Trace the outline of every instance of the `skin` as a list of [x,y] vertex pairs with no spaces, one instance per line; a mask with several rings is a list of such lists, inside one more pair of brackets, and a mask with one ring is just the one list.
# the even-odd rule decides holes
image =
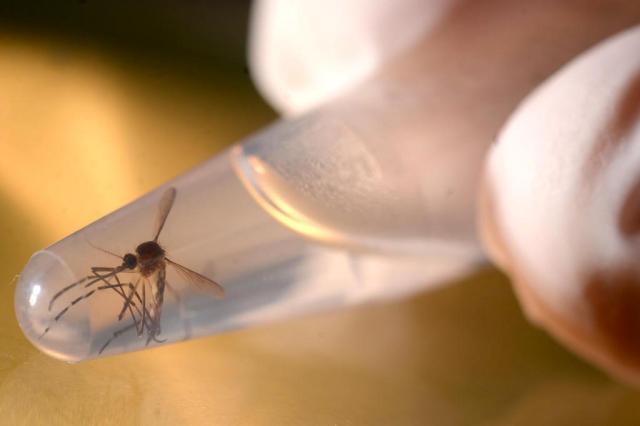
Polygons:
[[[510,0],[464,1],[456,3],[431,33],[419,44],[396,58],[356,89],[330,106],[339,109],[344,102],[342,117],[365,106],[384,118],[370,125],[369,134],[389,143],[375,144],[375,155],[392,161],[381,162],[382,175],[386,168],[414,173],[409,182],[419,182],[416,188],[402,187],[408,193],[402,203],[417,203],[410,210],[421,211],[424,204],[430,206],[421,220],[429,224],[428,232],[437,235],[450,235],[455,232],[476,233],[476,203],[492,204],[478,197],[486,153],[511,115],[525,98],[567,63],[599,42],[640,23],[640,3],[630,0],[603,0],[514,2]],[[573,350],[627,382],[637,382],[635,367],[640,351],[625,346],[630,330],[625,326],[636,323],[634,304],[624,305],[630,299],[640,299],[632,290],[634,286],[621,265],[616,280],[627,283],[621,291],[608,292],[606,272],[592,270],[584,295],[593,310],[597,329],[589,330],[574,319],[552,311],[544,301],[544,295],[535,293],[536,283],[531,282],[518,263],[510,257],[511,249],[502,243],[499,218],[490,219],[497,225],[488,225],[490,214],[484,214],[480,227],[495,259],[511,276],[517,293],[528,316],[548,330]],[[638,81],[629,85],[629,95],[620,105],[619,113],[607,131],[610,135],[621,134],[637,119]],[[634,200],[640,197],[631,193],[627,215],[620,216],[620,228],[632,232],[638,225]],[[608,314],[623,305],[623,321]],[[382,105],[372,105],[378,99]]]

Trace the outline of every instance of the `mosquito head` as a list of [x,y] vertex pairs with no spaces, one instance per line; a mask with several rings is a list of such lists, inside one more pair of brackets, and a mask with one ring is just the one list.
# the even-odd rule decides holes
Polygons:
[[134,269],[137,265],[137,258],[134,254],[128,253],[124,255],[123,261],[123,265],[124,265],[129,269]]

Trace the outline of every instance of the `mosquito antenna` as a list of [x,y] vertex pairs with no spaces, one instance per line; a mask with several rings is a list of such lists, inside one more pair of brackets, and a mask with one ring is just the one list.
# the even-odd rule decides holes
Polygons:
[[157,241],[166,221],[167,218],[171,210],[175,200],[177,190],[173,187],[169,187],[164,193],[162,198],[159,204],[156,223],[156,228],[155,236],[153,240],[154,242],[158,242]]
[[87,239],[85,237],[86,242],[93,248],[103,252],[107,254],[111,255],[120,259],[123,259],[123,257],[114,253],[110,251],[97,246],[92,243]]

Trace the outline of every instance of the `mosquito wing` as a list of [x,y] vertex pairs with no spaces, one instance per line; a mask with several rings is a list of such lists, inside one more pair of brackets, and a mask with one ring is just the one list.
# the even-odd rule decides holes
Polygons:
[[157,216],[156,220],[155,235],[153,241],[157,242],[159,236],[163,228],[167,218],[171,210],[175,200],[177,191],[174,187],[169,187],[165,192],[159,204]]
[[214,295],[215,297],[220,298],[224,297],[224,288],[216,282],[202,275],[168,259],[169,258],[165,258],[168,264],[175,268],[176,271],[187,281],[195,284],[201,289]]

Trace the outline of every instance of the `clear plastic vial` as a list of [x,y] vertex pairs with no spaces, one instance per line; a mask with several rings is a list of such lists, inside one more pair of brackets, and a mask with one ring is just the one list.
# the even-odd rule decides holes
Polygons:
[[[462,273],[482,258],[473,236],[467,231],[473,227],[472,210],[459,217],[437,211],[443,205],[424,201],[425,176],[429,170],[400,166],[408,153],[389,141],[367,134],[357,117],[319,111],[294,120],[280,122],[149,194],[43,250],[34,254],[20,276],[15,299],[17,318],[28,339],[41,350],[69,363],[202,336],[300,314],[334,308],[365,300],[386,298],[407,294]],[[175,187],[177,196],[158,241],[168,258],[223,285],[226,295],[221,300],[190,282],[172,268],[166,267],[166,280],[171,289],[165,289],[159,320],[160,333],[149,340],[149,328],[138,334],[130,312],[119,317],[125,298],[105,283],[125,287],[139,277],[139,270],[124,270],[104,281],[91,279],[93,267],[113,268],[123,264],[123,257],[154,237],[155,220],[163,194],[168,186]],[[145,296],[139,288],[137,295],[138,318],[147,304],[149,318],[157,286],[152,276]],[[468,197],[455,189],[443,199],[456,203],[456,197]],[[89,275],[86,280],[51,300],[59,291]]]

